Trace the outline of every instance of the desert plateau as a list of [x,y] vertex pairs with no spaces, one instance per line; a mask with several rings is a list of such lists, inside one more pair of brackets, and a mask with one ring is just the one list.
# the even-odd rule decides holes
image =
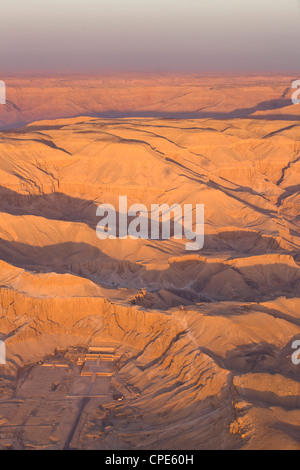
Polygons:
[[[291,103],[292,83],[299,76],[263,74],[208,75],[202,74],[104,75],[3,75],[7,88],[6,104],[0,106],[0,339],[6,346],[6,363],[0,366],[0,449],[121,449],[214,449],[300,449],[300,366],[292,362],[293,344],[300,339],[300,106]],[[118,207],[119,196],[126,196],[129,204],[205,205],[204,248],[188,252],[183,239],[108,238],[102,240],[97,237],[97,207],[103,203]]]

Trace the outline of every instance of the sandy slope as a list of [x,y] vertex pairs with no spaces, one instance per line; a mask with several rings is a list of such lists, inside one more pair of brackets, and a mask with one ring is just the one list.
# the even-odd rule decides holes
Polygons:
[[[215,120],[211,119],[177,120],[146,118],[107,119],[91,117],[36,122],[25,128],[0,134],[0,281],[1,297],[0,339],[6,339],[9,360],[0,383],[5,397],[13,396],[17,369],[44,359],[58,348],[99,341],[113,341],[125,348],[115,380],[135,390],[122,404],[88,408],[78,447],[88,448],[299,448],[300,413],[299,408],[299,367],[291,363],[293,339],[300,338],[300,276],[299,181],[300,165],[299,126],[296,121],[245,119]],[[185,251],[184,242],[177,240],[98,240],[95,230],[97,205],[102,202],[117,205],[119,195],[127,195],[129,203],[205,203],[205,248],[196,254]],[[47,415],[57,423],[45,434],[37,435],[23,429],[25,445],[35,448],[61,448],[63,439],[57,430],[63,421],[64,409],[54,417],[48,409]],[[4,426],[17,420],[20,412],[31,415],[29,400],[9,412],[6,403],[0,402],[0,422]]]

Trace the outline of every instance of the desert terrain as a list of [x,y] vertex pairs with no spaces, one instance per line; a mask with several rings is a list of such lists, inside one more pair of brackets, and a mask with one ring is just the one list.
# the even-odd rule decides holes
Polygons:
[[[0,367],[0,448],[10,449],[300,449],[300,366],[292,364],[292,343],[300,337],[300,107],[291,103],[291,82],[298,77],[270,76],[188,76],[176,77],[160,75],[146,78],[138,76],[110,77],[3,77],[7,87],[7,104],[0,107],[0,339],[6,343],[7,363]],[[118,197],[126,195],[130,204],[205,204],[205,243],[202,251],[186,252],[184,240],[98,239],[96,208],[104,202],[118,207]]]

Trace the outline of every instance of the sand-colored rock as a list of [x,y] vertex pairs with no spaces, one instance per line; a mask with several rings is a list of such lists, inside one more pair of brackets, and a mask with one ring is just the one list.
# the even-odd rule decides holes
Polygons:
[[[6,426],[13,424],[25,448],[64,448],[77,405],[53,397],[67,395],[68,378],[54,381],[53,388],[59,395],[44,392],[39,408],[22,385],[35,377],[36,364],[69,348],[84,348],[97,343],[115,343],[121,358],[112,382],[126,398],[120,403],[89,401],[70,444],[82,448],[117,449],[225,449],[268,448],[299,449],[299,367],[292,363],[292,342],[300,337],[300,269],[299,186],[300,152],[297,108],[282,102],[282,109],[271,104],[273,93],[279,93],[286,79],[277,76],[273,88],[264,77],[250,78],[241,85],[237,76],[226,89],[224,101],[211,111],[222,115],[195,115],[196,109],[210,107],[224,93],[225,85],[217,78],[216,96],[210,95],[208,78],[180,79],[161,77],[156,85],[145,79],[104,80],[99,91],[99,78],[85,79],[89,90],[84,114],[84,89],[78,94],[79,83],[74,81],[56,94],[50,79],[47,92],[52,98],[36,107],[28,105],[29,92],[24,81],[23,107],[14,97],[0,115],[9,124],[39,120],[26,127],[0,132],[0,339],[7,343],[7,364],[1,373],[0,430],[12,447],[20,445],[20,439],[10,438]],[[205,245],[200,252],[186,252],[184,240],[99,240],[96,235],[96,208],[102,202],[118,205],[119,195],[127,195],[129,203],[205,204]],[[192,119],[159,119],[160,112],[174,114]],[[46,79],[35,79],[37,97]],[[129,82],[139,99],[127,98]],[[149,99],[142,91],[151,85],[154,91]],[[234,91],[244,89],[234,106]],[[11,77],[12,95],[19,81]],[[26,427],[20,422],[21,416],[28,416]],[[123,115],[128,117],[108,118],[109,113]],[[250,98],[246,106],[242,100],[243,93]],[[36,422],[41,432],[29,428]],[[128,112],[129,103],[134,103],[131,116]],[[78,100],[70,102],[76,90]]]

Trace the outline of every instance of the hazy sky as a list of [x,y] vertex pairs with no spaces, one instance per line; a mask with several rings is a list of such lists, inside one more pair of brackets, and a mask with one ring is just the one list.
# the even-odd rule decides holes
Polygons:
[[153,71],[246,71],[271,70],[281,71],[298,70],[300,63],[300,0],[105,0],[1,0],[0,11],[0,72],[19,71]]

